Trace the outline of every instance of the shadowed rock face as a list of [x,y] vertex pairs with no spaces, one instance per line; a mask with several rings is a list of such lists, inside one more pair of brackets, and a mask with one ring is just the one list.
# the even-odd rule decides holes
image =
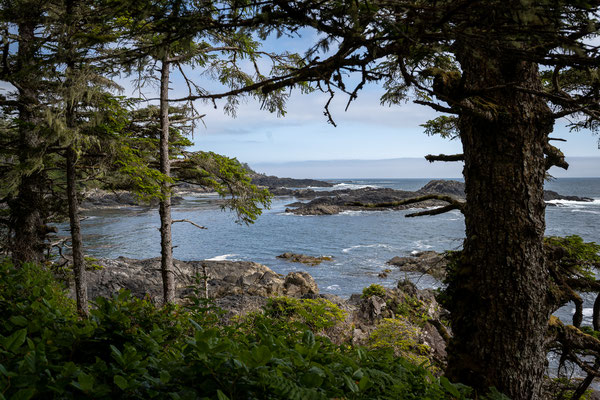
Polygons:
[[[265,298],[271,296],[285,295],[290,296],[301,296],[307,294],[318,294],[318,288],[314,280],[309,274],[293,272],[284,277],[261,264],[244,261],[174,261],[176,299],[180,302],[194,292],[189,286],[196,285],[202,294],[204,287],[204,281],[200,278],[203,274],[202,264],[205,264],[208,277],[208,293],[211,298],[216,299],[231,296],[257,296]],[[91,299],[101,296],[107,297],[121,289],[129,290],[136,297],[143,297],[148,296],[155,302],[160,304],[162,300],[162,283],[160,271],[160,258],[142,260],[130,259],[121,257],[114,260],[106,259],[96,262],[104,268],[88,272],[88,292]]]

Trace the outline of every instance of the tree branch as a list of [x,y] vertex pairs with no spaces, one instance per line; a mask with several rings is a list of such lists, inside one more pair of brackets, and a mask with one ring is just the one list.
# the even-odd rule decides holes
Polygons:
[[430,154],[425,156],[425,159],[431,163],[435,161],[453,162],[456,161],[464,161],[464,154],[447,155],[443,154],[437,155],[432,155]]
[[172,224],[180,222],[186,222],[200,229],[209,229],[205,227],[197,224],[189,220],[185,219],[180,219],[178,220],[172,220]]

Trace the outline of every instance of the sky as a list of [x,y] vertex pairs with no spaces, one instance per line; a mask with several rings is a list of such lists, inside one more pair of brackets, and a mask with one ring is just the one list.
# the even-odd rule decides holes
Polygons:
[[[196,104],[198,111],[207,114],[194,133],[194,150],[212,151],[244,161],[259,172],[281,176],[325,178],[357,178],[460,177],[462,166],[458,163],[427,163],[422,158],[428,154],[456,154],[462,152],[460,141],[427,136],[420,125],[440,115],[429,108],[409,102],[392,106],[380,105],[380,98],[384,91],[378,84],[369,84],[362,90],[346,111],[348,96],[337,92],[330,109],[337,128],[328,123],[323,111],[329,95],[318,91],[308,94],[293,92],[287,104],[285,118],[260,109],[260,104],[252,99],[243,101],[238,108],[236,118],[223,114],[224,101],[218,101],[216,110],[212,104]],[[552,136],[568,140],[566,142],[552,142],[563,151],[573,166],[567,172],[551,170],[555,176],[577,177],[600,176],[600,159],[599,138],[587,131],[571,132],[565,127],[566,121],[558,120]],[[265,45],[270,50],[287,50],[302,53],[309,44],[316,42],[316,34],[306,31],[298,38],[268,39]],[[171,97],[186,96],[185,88],[178,76],[173,77]],[[210,87],[211,83],[203,82]],[[191,71],[190,76],[197,72]]]
[[[281,118],[260,109],[260,104],[251,100],[240,105],[236,119],[223,114],[221,108],[214,110],[212,106],[198,105],[199,111],[207,114],[204,120],[205,126],[199,125],[194,134],[195,149],[220,153],[248,163],[257,171],[278,176],[324,178],[401,178],[420,177],[427,178],[460,177],[462,166],[458,163],[428,163],[422,158],[428,154],[456,154],[462,152],[460,141],[427,136],[420,125],[437,116],[436,112],[411,102],[390,107],[380,105],[381,88],[371,85],[359,95],[346,112],[347,95],[337,94],[331,109],[337,128],[328,123],[322,112],[329,96],[318,92],[305,95],[293,92],[287,106],[287,115]],[[562,150],[572,164],[570,169],[565,172],[553,169],[553,175],[569,177],[600,176],[600,150],[598,146],[598,136],[586,131],[570,132],[565,126],[565,121],[558,121],[552,136],[568,140],[552,143]],[[403,162],[389,162],[402,158]],[[326,164],[322,161],[338,161]]]

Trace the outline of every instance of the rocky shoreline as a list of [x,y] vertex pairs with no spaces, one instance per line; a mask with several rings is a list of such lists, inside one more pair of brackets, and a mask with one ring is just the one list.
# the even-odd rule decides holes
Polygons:
[[[176,302],[185,304],[189,296],[203,294],[205,290],[204,274],[206,274],[206,288],[209,296],[218,307],[226,311],[225,320],[229,320],[234,316],[260,311],[270,297],[282,296],[305,299],[327,299],[346,312],[346,319],[338,328],[326,334],[335,342],[366,343],[374,330],[388,318],[399,318],[414,331],[419,343],[427,345],[430,359],[442,363],[447,355],[445,349],[448,332],[441,322],[445,312],[436,301],[433,290],[419,290],[410,281],[400,282],[396,288],[383,289],[375,295],[366,296],[355,294],[346,299],[330,294],[321,294],[312,276],[303,271],[291,272],[284,276],[276,273],[264,265],[246,261],[174,261]],[[90,298],[110,297],[122,289],[129,290],[134,297],[151,299],[155,304],[161,304],[162,288],[160,269],[160,258],[140,260],[121,257],[116,259],[101,259],[94,262],[100,267],[88,272],[88,289]],[[71,286],[71,297],[74,297],[74,290]],[[415,320],[411,314],[419,315]]]
[[[417,191],[406,191],[387,188],[379,188],[367,187],[359,189],[348,189],[317,191],[308,188],[313,187],[329,188],[335,186],[328,182],[310,179],[279,178],[274,176],[256,174],[251,177],[253,183],[266,188],[275,196],[282,197],[293,197],[300,200],[287,205],[286,212],[298,215],[331,215],[346,211],[363,211],[404,210],[414,208],[427,208],[445,206],[448,202],[432,199],[410,204],[393,204],[408,199],[429,195],[440,195],[447,196],[459,202],[465,202],[465,187],[463,182],[451,180],[432,180]],[[133,206],[152,207],[158,207],[158,200],[147,203],[142,202],[133,193],[125,191],[109,191],[98,189],[93,189],[83,194],[82,209],[129,207]],[[183,201],[183,195],[204,195],[212,192],[198,185],[183,184],[176,187],[172,202],[176,205]],[[557,200],[592,202],[591,198],[563,195],[554,191],[544,190],[544,199],[550,207],[557,205],[549,201]]]

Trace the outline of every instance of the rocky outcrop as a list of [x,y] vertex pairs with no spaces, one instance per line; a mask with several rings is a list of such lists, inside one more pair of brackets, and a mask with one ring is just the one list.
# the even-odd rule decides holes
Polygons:
[[[176,301],[184,303],[189,295],[204,295],[203,264],[208,278],[208,293],[218,306],[227,312],[224,320],[229,320],[234,315],[241,315],[260,310],[270,296],[284,296],[313,299],[322,298],[329,300],[346,312],[346,320],[334,329],[320,333],[327,335],[335,342],[351,341],[356,344],[370,344],[370,337],[387,319],[401,316],[403,323],[409,324],[417,342],[428,346],[429,356],[436,361],[443,362],[445,355],[445,329],[440,322],[443,311],[436,301],[431,290],[418,290],[411,282],[402,282],[394,289],[385,289],[385,293],[378,296],[365,297],[357,294],[346,300],[330,294],[319,294],[319,289],[313,278],[307,272],[291,272],[285,277],[258,263],[243,261],[181,261],[175,260]],[[160,305],[162,296],[162,286],[159,258],[140,260],[121,257],[115,260],[105,259],[95,261],[101,268],[88,272],[88,288],[90,298],[112,295],[121,289],[127,289],[136,297],[147,297]]]
[[544,201],[561,200],[573,201],[588,202],[592,202],[593,200],[592,198],[573,196],[568,196],[562,195],[554,191],[546,190],[544,190]]
[[[422,192],[421,189],[417,192],[397,190],[388,188],[374,188],[370,187],[352,190],[350,189],[321,192],[316,192],[319,196],[307,203],[294,203],[295,208],[288,207],[285,211],[300,215],[330,215],[349,210],[363,210],[368,211],[387,210],[391,209],[396,210],[403,210],[411,208],[423,208],[446,205],[447,203],[437,200],[428,200],[416,203],[405,205],[394,205],[393,203],[427,194],[433,194],[434,187],[426,187],[429,192]],[[436,186],[439,191],[435,194],[448,194],[453,196],[456,191],[456,185],[453,183],[447,185],[439,184]],[[457,200],[462,197],[456,196]]]
[[287,252],[277,256],[277,258],[284,259],[291,262],[295,262],[313,266],[319,265],[322,261],[332,261],[333,257],[329,256],[318,256],[318,257],[301,254],[291,253],[292,252]]
[[319,187],[332,187],[333,184],[319,180],[309,179],[282,178],[274,176],[269,176],[262,174],[255,174],[251,176],[252,184],[269,188],[296,188]]
[[465,198],[465,185],[463,182],[452,180],[432,180],[418,190],[418,193],[425,194],[444,194],[453,196],[459,198]]
[[[92,189],[83,194],[83,200],[81,205],[82,209],[100,208],[133,207],[131,206],[153,207],[157,207],[159,202],[157,198],[149,202],[142,201],[134,194],[132,192],[120,190],[114,191],[110,191],[99,189]],[[179,196],[172,196],[171,200],[174,205],[181,203],[184,199]]]
[[[203,294],[204,286],[202,265],[205,266],[208,279],[208,296],[217,300],[217,304],[226,309],[238,312],[247,312],[253,309],[259,309],[264,303],[264,299],[271,296],[288,296],[297,297],[308,294],[318,294],[318,288],[313,278],[307,273],[292,272],[285,277],[258,263],[243,261],[174,261],[176,297],[181,303],[197,289]],[[95,262],[103,268],[88,272],[88,292],[91,299],[101,296],[107,297],[122,289],[128,290],[136,297],[148,297],[159,305],[162,300],[162,283],[160,271],[160,258],[140,260],[121,257],[114,260],[106,258]]]
[[416,272],[430,275],[439,280],[443,280],[446,276],[447,259],[443,254],[432,251],[423,251],[407,257],[399,257],[397,256],[387,261],[387,264],[399,267],[400,271],[412,272]]

